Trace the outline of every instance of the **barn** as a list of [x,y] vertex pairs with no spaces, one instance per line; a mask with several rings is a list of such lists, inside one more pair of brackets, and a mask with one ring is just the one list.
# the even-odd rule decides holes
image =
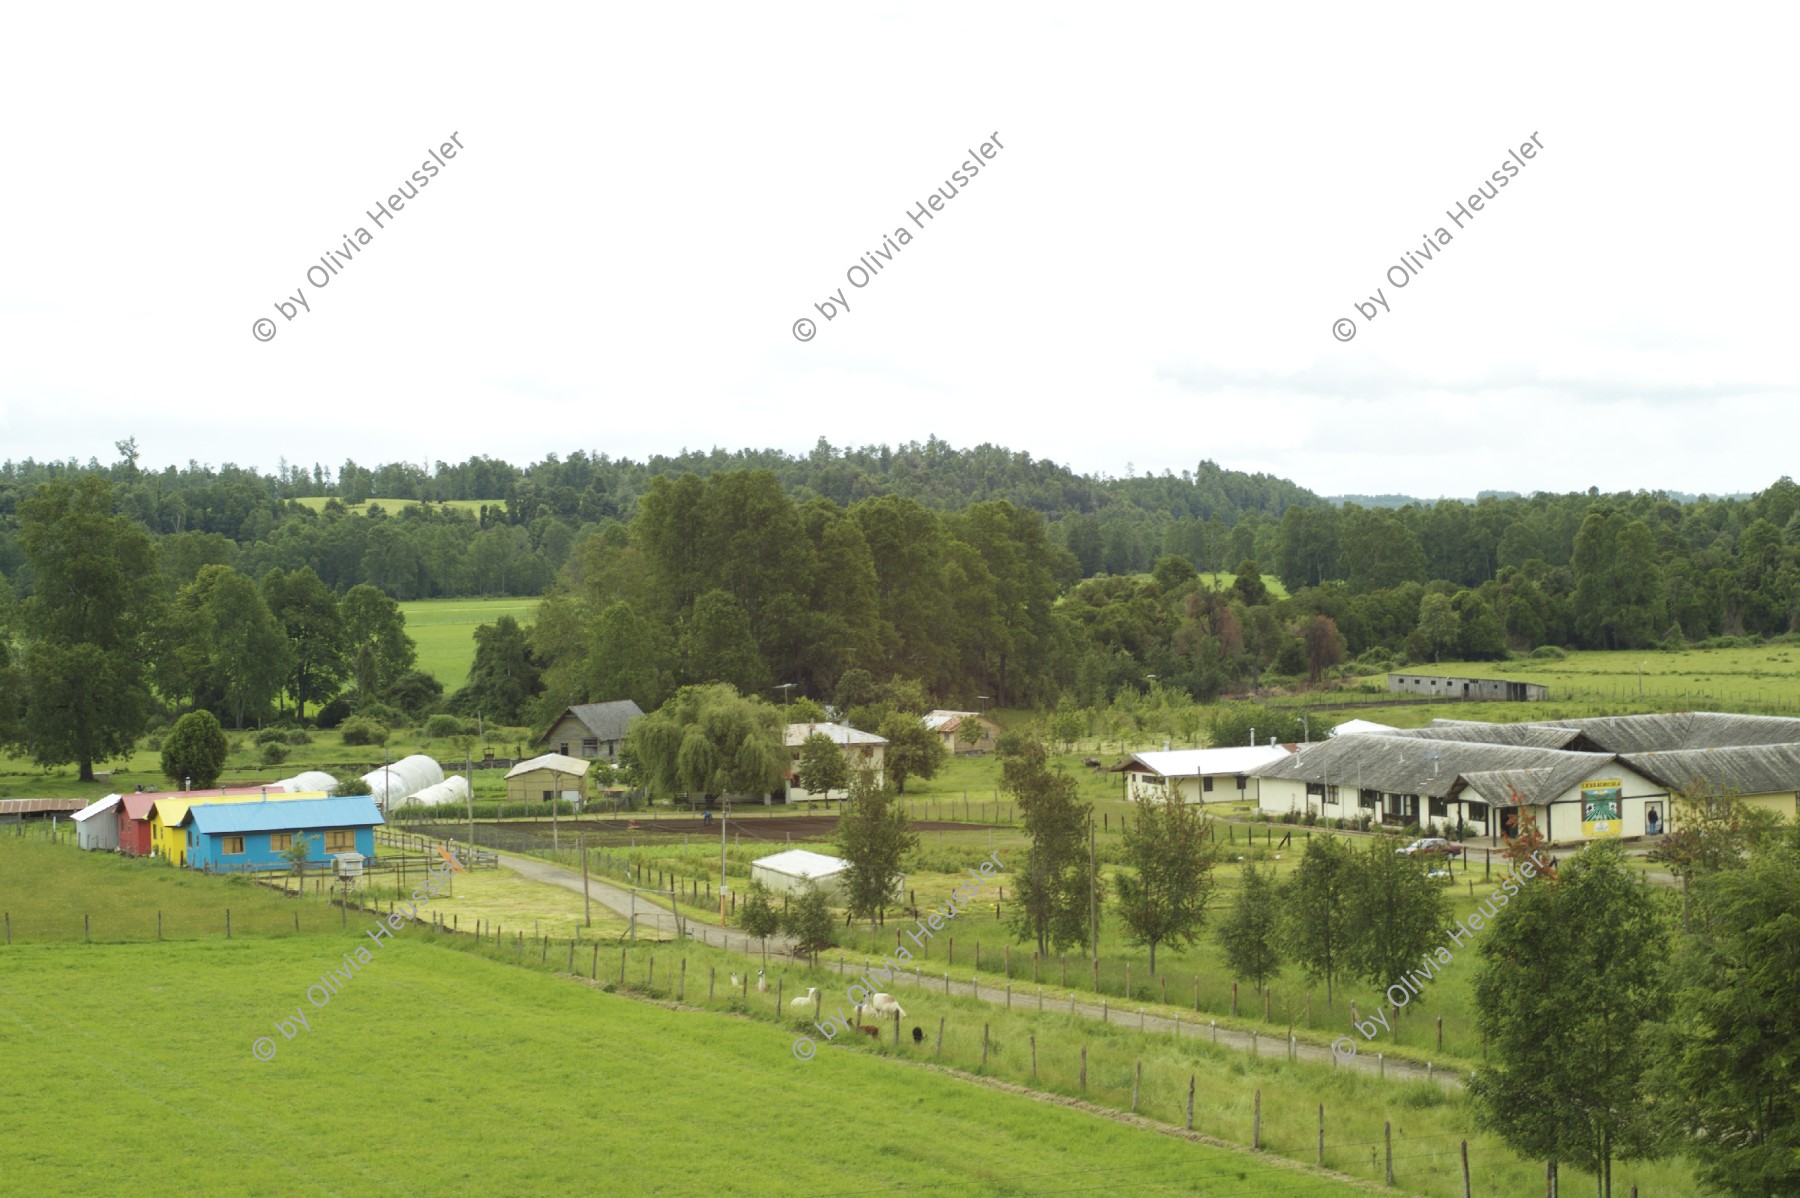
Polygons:
[[273,869],[292,868],[285,856],[297,836],[306,838],[312,862],[323,862],[340,853],[358,853],[367,858],[374,855],[374,828],[385,822],[369,795],[277,801],[210,803],[189,808],[181,825],[187,837],[186,854],[190,867],[214,869]]
[[117,816],[116,810],[121,800],[121,795],[113,794],[98,800],[71,816],[77,825],[77,845],[85,850],[115,850],[119,849]]
[[508,771],[505,777],[508,802],[547,802],[553,799],[573,800],[579,806],[585,803],[587,792],[587,776],[591,761],[550,752],[521,762]]

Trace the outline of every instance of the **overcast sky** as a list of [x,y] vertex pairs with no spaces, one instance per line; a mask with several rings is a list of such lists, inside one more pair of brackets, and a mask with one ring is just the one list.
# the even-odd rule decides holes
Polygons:
[[[1199,460],[1285,476],[1317,491],[1471,495],[1478,489],[1750,491],[1793,469],[1796,289],[1794,16],[1790,7],[1246,5],[184,5],[8,5],[0,15],[6,253],[0,263],[0,458],[115,458],[113,442],[135,435],[145,464],[458,460],[479,453],[521,462],[578,449],[636,458],[688,448],[988,440],[1099,474],[1192,469]],[[454,134],[464,148],[382,225],[367,216]],[[918,229],[907,215],[996,134],[995,157]],[[859,289],[845,272],[902,227],[914,235]],[[1511,161],[1519,171],[1459,227],[1445,215]],[[1414,275],[1398,264],[1429,235],[1434,255]],[[305,275],[349,236],[348,264]],[[841,290],[851,306],[828,321],[814,305]],[[1522,168],[1508,153],[1538,138]]]

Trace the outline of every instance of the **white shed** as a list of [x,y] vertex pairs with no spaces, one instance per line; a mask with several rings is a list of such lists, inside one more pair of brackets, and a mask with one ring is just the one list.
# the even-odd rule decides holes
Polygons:
[[76,821],[78,846],[85,850],[117,850],[119,846],[117,817],[114,813],[121,800],[121,795],[113,794],[96,801],[80,811],[72,814],[71,818]]
[[843,893],[842,876],[851,863],[843,859],[802,849],[792,849],[752,861],[751,880],[760,883],[771,892],[796,894],[804,890],[809,879],[834,900],[841,900]]
[[444,781],[416,792],[404,800],[409,805],[432,806],[450,803],[466,803],[470,797],[470,787],[468,782],[462,775],[452,775]]
[[274,783],[272,788],[291,794],[317,791],[329,794],[337,784],[337,779],[329,773],[317,770],[303,772],[288,778],[281,779]]
[[415,754],[374,770],[361,777],[370,787],[370,793],[379,808],[384,811],[416,792],[443,782],[445,777],[439,763],[427,756]]

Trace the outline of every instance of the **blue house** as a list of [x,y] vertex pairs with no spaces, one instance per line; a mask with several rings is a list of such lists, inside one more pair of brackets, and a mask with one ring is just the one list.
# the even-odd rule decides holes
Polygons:
[[298,836],[305,836],[311,862],[328,861],[333,854],[355,852],[369,858],[374,855],[374,827],[385,823],[371,798],[365,795],[309,800],[215,803],[191,807],[182,821],[188,840],[186,864],[194,868],[229,869],[291,868],[285,854]]

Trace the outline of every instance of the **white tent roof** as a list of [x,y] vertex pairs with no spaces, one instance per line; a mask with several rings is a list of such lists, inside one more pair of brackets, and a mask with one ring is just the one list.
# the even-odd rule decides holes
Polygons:
[[423,789],[411,795],[406,801],[412,804],[429,806],[455,802],[465,802],[470,796],[469,782],[460,775],[452,775],[443,782]]
[[1333,728],[1331,732],[1331,736],[1392,732],[1397,730],[1395,727],[1359,718],[1349,720]]
[[1154,774],[1164,777],[1187,777],[1243,774],[1290,756],[1290,751],[1280,745],[1272,746],[1247,746],[1186,750],[1142,752],[1133,754],[1132,759]]
[[363,775],[363,780],[370,786],[372,799],[379,805],[384,806],[444,780],[444,775],[438,763],[428,756],[415,754]]
[[588,772],[592,764],[589,760],[553,753],[548,753],[522,762],[510,769],[505,777],[509,779],[513,777],[541,769],[548,769],[558,773],[584,775]]
[[337,779],[332,775],[323,771],[313,770],[303,772],[289,778],[279,779],[273,786],[289,794],[316,791],[330,792],[337,784]]
[[775,872],[802,878],[821,878],[841,872],[849,867],[850,863],[843,859],[802,849],[792,849],[754,860],[751,865]]
[[84,822],[88,819],[115,808],[121,800],[122,795],[112,794],[96,801],[80,811],[74,813],[69,817],[75,820]]

